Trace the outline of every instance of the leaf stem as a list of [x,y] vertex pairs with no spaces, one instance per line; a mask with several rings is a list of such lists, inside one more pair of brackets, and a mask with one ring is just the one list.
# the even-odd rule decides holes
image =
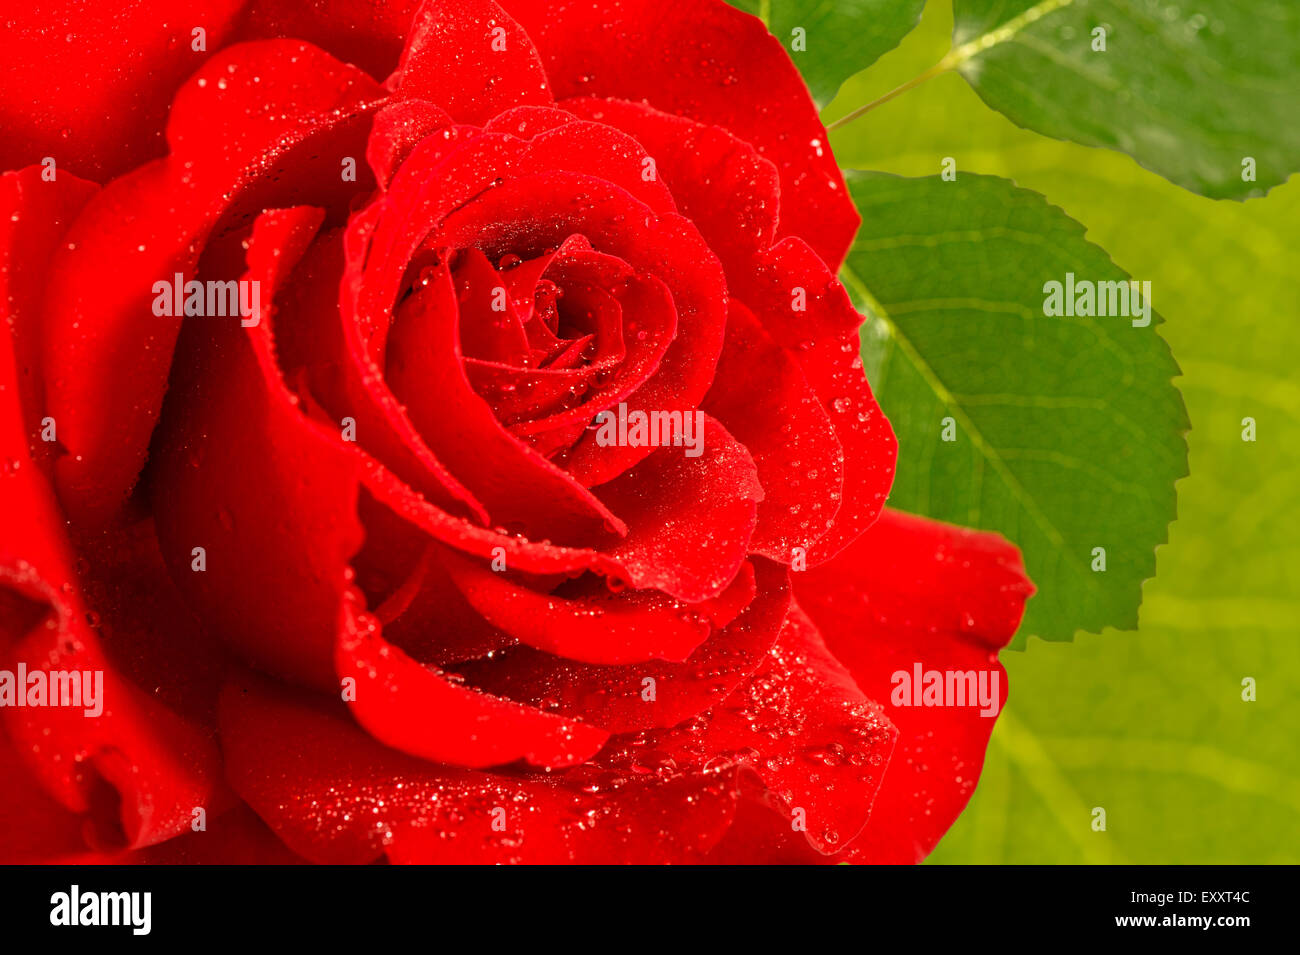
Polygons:
[[828,131],[833,130],[850,122],[875,108],[920,85],[929,79],[949,69],[954,63],[951,53],[941,61],[917,76],[880,97],[852,111],[831,123],[826,127]]
[[993,30],[982,35],[949,51],[942,60],[916,77],[873,101],[852,111],[827,126],[828,131],[844,125],[911,89],[983,52],[992,47],[1012,39],[1022,30],[1045,16],[1071,5],[1075,0],[1041,0],[1037,4]]

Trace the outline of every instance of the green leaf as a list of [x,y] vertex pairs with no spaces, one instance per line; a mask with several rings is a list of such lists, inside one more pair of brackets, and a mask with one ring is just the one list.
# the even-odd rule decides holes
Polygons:
[[1209,197],[1242,199],[1263,194],[1300,168],[1300,124],[1296,124],[1300,83],[1300,5],[1291,0],[1195,0],[955,0],[954,50],[944,63],[957,69],[988,104],[1024,127],[1055,138],[1119,150],[1178,185]]
[[963,174],[953,181],[854,172],[848,185],[864,221],[842,274],[846,285],[868,313],[863,356],[867,374],[899,437],[900,457],[890,505],[947,521],[999,531],[1020,546],[1039,593],[1030,601],[1017,641],[1022,647],[1029,634],[1066,641],[1079,629],[1136,628],[1142,581],[1155,572],[1155,553],[1176,513],[1174,481],[1186,474],[1186,411],[1171,378],[1179,373],[1152,315],[1144,328],[1141,317],[1050,317],[1044,314],[1045,282],[1128,282],[1104,251],[1085,240],[1083,228],[1041,197],[997,178]]
[[[764,0],[729,0],[731,4],[761,18],[774,36],[781,41],[804,77],[819,107],[825,105],[848,77],[872,64],[883,54],[896,46],[917,25],[925,0]],[[801,44],[795,30],[803,29]]]
[[[1037,644],[1027,653],[1004,654],[1011,696],[995,727],[987,761],[971,804],[930,858],[935,863],[1065,863],[1110,860],[1138,863],[1298,863],[1300,847],[1285,834],[1300,831],[1300,650],[1295,621],[1300,617],[1300,494],[1300,388],[1293,369],[1300,347],[1300,323],[1295,322],[1294,249],[1300,246],[1300,176],[1253,203],[1219,203],[1180,189],[1115,152],[1087,148],[1028,132],[985,106],[963,80],[946,73],[839,130],[831,142],[842,164],[915,176],[933,173],[944,156],[956,157],[959,170],[1006,176],[1059,204],[1129,272],[1152,280],[1166,324],[1160,327],[1184,370],[1178,382],[1194,425],[1188,436],[1191,475],[1178,484],[1178,518],[1158,556],[1157,577],[1145,585],[1138,632],[1078,636],[1073,644]],[[948,0],[930,0],[922,24],[894,54],[847,84],[841,99],[850,104],[869,102],[937,61],[949,47],[953,24]],[[1258,701],[1241,700],[1241,679],[1258,679]],[[1258,420],[1258,441],[1242,441],[1242,418]],[[1092,808],[1107,809],[1107,831],[1091,830]]]

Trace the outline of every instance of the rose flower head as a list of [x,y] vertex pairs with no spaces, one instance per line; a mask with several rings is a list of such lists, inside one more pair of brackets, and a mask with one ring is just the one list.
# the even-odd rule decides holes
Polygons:
[[[1007,682],[996,655],[1014,633],[1031,588],[1015,549],[999,538],[885,510],[897,444],[862,372],[857,314],[836,274],[859,222],[807,89],[784,50],[756,18],[717,3],[455,1],[208,3],[191,15],[160,1],[110,17],[136,55],[85,38],[103,25],[67,14],[56,53],[33,22],[17,24],[22,101],[5,102],[0,271],[8,336],[0,348],[0,671],[12,674],[0,718],[2,859],[375,862],[915,862],[927,854],[970,798]],[[41,86],[39,63],[58,54],[81,66]]]

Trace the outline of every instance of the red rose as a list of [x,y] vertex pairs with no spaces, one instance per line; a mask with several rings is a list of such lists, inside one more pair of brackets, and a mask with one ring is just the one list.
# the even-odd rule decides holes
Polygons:
[[[463,1],[294,3],[209,1],[199,14],[153,2],[101,25],[92,14],[31,12],[2,40],[19,82],[0,110],[5,129],[0,304],[12,333],[0,346],[0,602],[3,723],[0,857],[279,861],[914,861],[926,855],[966,803],[1006,686],[996,654],[1013,633],[1030,590],[1015,549],[996,538],[880,510],[893,476],[894,438],[861,373],[855,311],[834,275],[858,223],[811,100],[785,53],[756,20],[721,3]],[[966,705],[930,706],[920,687],[934,673],[971,677]],[[82,706],[30,695],[78,675]]]

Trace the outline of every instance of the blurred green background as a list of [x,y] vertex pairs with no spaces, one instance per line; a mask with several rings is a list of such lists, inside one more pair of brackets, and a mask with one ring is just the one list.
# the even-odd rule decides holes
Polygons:
[[[1019,128],[984,104],[958,75],[940,75],[833,132],[831,142],[842,166],[916,176],[938,174],[942,157],[953,156],[960,171],[999,175],[1043,194],[1088,229],[1088,236],[1135,278],[1151,280],[1156,308],[1167,320],[1161,329],[1185,375],[1177,380],[1192,420],[1189,478],[1182,480],[1169,544],[1159,549],[1157,577],[1145,584],[1139,631],[1078,634],[1072,644],[1032,640],[1025,652],[1003,652],[1012,694],[994,732],[983,775],[969,808],[931,856],[932,863],[1294,863],[1300,861],[1300,477],[1300,294],[1300,177],[1247,204],[1201,198],[1168,183],[1122,154],[1057,142]],[[921,25],[900,47],[846,83],[822,117],[828,122],[882,95],[937,62],[951,46],[951,0],[929,0]],[[1257,441],[1242,441],[1244,417],[1257,421]],[[1256,680],[1256,702],[1242,701],[1242,680]],[[1093,831],[1093,808],[1106,810],[1106,831]]]

